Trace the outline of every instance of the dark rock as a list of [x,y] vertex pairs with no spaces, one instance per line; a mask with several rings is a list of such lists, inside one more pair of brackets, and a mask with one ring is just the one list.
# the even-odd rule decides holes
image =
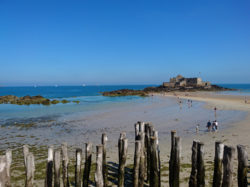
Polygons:
[[[53,104],[57,104],[61,102],[57,100],[52,100],[43,97],[39,95],[37,96],[30,96],[28,95],[23,97],[19,97],[12,95],[8,95],[6,96],[0,96],[0,104],[11,104],[24,105],[37,104],[48,105]],[[63,103],[67,103],[70,101],[64,100],[60,101]]]
[[102,95],[105,96],[148,96],[149,94],[156,93],[172,92],[177,91],[181,91],[185,92],[186,91],[190,92],[199,91],[231,91],[236,89],[231,89],[222,87],[217,85],[212,85],[209,87],[200,86],[186,87],[165,87],[161,85],[162,86],[154,87],[148,87],[141,90],[124,89],[106,92],[102,92]]

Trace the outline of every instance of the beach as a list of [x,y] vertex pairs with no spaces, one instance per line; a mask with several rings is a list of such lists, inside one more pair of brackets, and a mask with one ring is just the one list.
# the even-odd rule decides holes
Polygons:
[[[159,143],[161,154],[162,174],[162,186],[168,186],[168,166],[170,151],[170,131],[175,129],[182,140],[181,163],[181,186],[186,186],[190,175],[191,159],[191,146],[194,139],[204,142],[205,154],[206,178],[206,184],[212,183],[212,173],[215,141],[222,141],[226,145],[236,146],[238,144],[246,145],[249,153],[249,148],[248,143],[250,139],[248,135],[248,126],[250,118],[250,104],[244,104],[244,96],[223,95],[210,92],[179,92],[174,93],[156,94],[150,97],[130,99],[123,102],[115,102],[102,105],[99,108],[95,107],[93,111],[79,111],[82,107],[78,105],[61,105],[64,107],[70,107],[66,111],[78,106],[78,110],[67,114],[61,115],[27,118],[14,122],[8,119],[6,124],[1,126],[1,131],[0,135],[2,143],[1,150],[2,154],[7,148],[13,148],[13,154],[12,177],[21,187],[24,181],[24,170],[22,160],[22,144],[28,144],[34,152],[37,167],[40,170],[36,174],[36,185],[41,186],[43,185],[48,145],[53,145],[56,150],[60,148],[62,142],[67,142],[69,147],[70,165],[71,170],[73,171],[76,147],[85,150],[85,142],[93,142],[93,154],[95,154],[95,146],[101,143],[101,137],[102,133],[106,133],[108,137],[107,152],[107,161],[111,164],[118,163],[118,154],[117,141],[121,132],[126,132],[129,143],[128,148],[128,153],[127,166],[132,167],[134,155],[134,124],[138,121],[151,122],[159,133]],[[214,119],[214,107],[217,107],[217,119],[219,123],[219,128],[218,132],[206,132],[206,121]],[[196,127],[198,123],[200,125],[199,132],[196,134]],[[179,105],[177,97],[182,100],[182,106]],[[192,100],[192,107],[188,105],[188,100]],[[237,164],[235,159],[235,169],[237,169]],[[95,162],[95,156],[93,156],[93,162]],[[73,178],[73,172],[69,175]]]
[[[250,151],[249,143],[250,139],[249,135],[250,113],[250,109],[249,96],[229,95],[224,95],[216,93],[206,92],[191,92],[186,93],[180,92],[173,93],[163,94],[165,97],[169,97],[174,98],[178,97],[183,100],[188,100],[204,102],[207,104],[203,106],[212,110],[216,107],[218,111],[219,110],[232,110],[243,111],[248,112],[246,116],[238,121],[227,125],[227,128],[222,130],[218,130],[218,132],[213,132],[201,133],[190,136],[184,138],[182,142],[182,146],[183,162],[190,162],[191,158],[191,146],[194,139],[198,140],[204,143],[205,151],[205,161],[207,165],[206,169],[208,170],[207,176],[209,181],[212,182],[212,174],[211,169],[214,156],[215,152],[215,141],[221,141],[226,145],[235,147],[239,144],[246,146],[248,154]],[[237,149],[236,151],[234,163],[234,171],[236,175],[237,169]],[[238,178],[234,177],[234,185],[237,185],[237,179]],[[246,105],[245,98],[247,98],[248,102]],[[185,176],[186,172],[182,172],[184,174],[180,176]],[[188,185],[183,183],[183,187]],[[186,177],[190,177],[187,174]]]

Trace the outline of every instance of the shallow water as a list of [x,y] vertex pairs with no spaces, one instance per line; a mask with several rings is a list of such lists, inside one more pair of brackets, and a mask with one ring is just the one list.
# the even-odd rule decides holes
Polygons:
[[[199,123],[201,132],[205,131],[206,122],[209,120],[214,120],[214,111],[205,108],[203,103],[194,101],[193,105],[190,109],[184,99],[181,109],[175,99],[163,97],[156,97],[136,98],[129,97],[123,100],[101,102],[102,104],[87,106],[89,105],[81,101],[81,104],[64,104],[49,106],[14,106],[14,113],[7,112],[1,121],[0,139],[2,143],[0,149],[5,149],[10,145],[15,147],[16,143],[39,145],[61,144],[64,140],[73,146],[83,146],[83,143],[90,141],[96,144],[100,143],[101,133],[105,132],[109,136],[110,146],[115,146],[120,132],[126,131],[129,140],[133,141],[134,137],[134,122],[141,121],[152,122],[159,133],[160,139],[165,137],[173,129],[177,130],[180,136],[186,136],[195,133],[195,128]],[[222,129],[233,123],[242,119],[246,116],[246,112],[236,111],[219,111],[217,113],[217,119],[219,123],[219,128]],[[12,106],[6,105],[7,108]]]

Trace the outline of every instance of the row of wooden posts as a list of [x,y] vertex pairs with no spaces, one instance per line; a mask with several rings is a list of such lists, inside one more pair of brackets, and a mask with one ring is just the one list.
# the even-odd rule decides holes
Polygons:
[[[133,187],[142,187],[147,184],[152,187],[161,187],[161,170],[160,153],[158,137],[158,133],[150,123],[138,122],[135,125],[135,150],[134,154],[133,183]],[[231,187],[233,184],[233,160],[235,156],[235,148],[230,146],[224,146],[222,142],[215,142],[215,149],[213,183],[213,187]],[[67,148],[67,144],[63,143],[60,150],[54,152],[53,147],[48,147],[48,156],[45,180],[45,187],[60,187],[61,177],[60,169],[62,164],[62,181],[64,187],[70,186],[68,171],[69,161]],[[191,156],[192,165],[189,183],[189,187],[201,187],[205,186],[204,144],[194,139],[192,147],[192,158]],[[171,131],[171,149],[169,165],[169,187],[179,187],[180,183],[181,151],[181,138],[177,136],[175,131]],[[92,160],[92,143],[86,143],[85,156],[85,167],[83,172],[81,167],[82,157],[82,149],[76,149],[75,174],[75,187],[88,187]],[[102,136],[102,144],[96,146],[96,160],[95,183],[96,187],[104,187],[108,186],[108,171],[106,159],[106,148],[108,139],[105,133]],[[125,132],[121,132],[118,142],[119,169],[118,170],[118,186],[123,187],[125,184],[125,168],[127,156],[128,144],[128,140]],[[248,159],[246,148],[241,145],[237,145],[238,159],[238,186],[243,187],[248,185],[247,177]],[[0,157],[0,187],[12,187],[10,177],[10,168],[12,160],[12,154],[11,150],[7,150],[5,155]],[[25,145],[23,146],[24,164],[26,171],[25,187],[33,187],[34,182],[35,162],[33,154],[29,150],[29,146]]]

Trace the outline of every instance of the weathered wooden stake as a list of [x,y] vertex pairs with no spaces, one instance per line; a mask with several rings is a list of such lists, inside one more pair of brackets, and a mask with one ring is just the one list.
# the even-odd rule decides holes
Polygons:
[[62,147],[62,166],[63,182],[63,187],[69,187],[68,169],[69,160],[68,155],[67,147],[67,143],[63,143],[61,149]]
[[169,168],[169,186],[172,187],[173,185],[173,176],[174,164],[175,160],[174,162],[175,156],[174,158],[175,152],[174,153],[175,149],[175,143],[176,131],[172,130],[171,133],[171,151],[170,155]]
[[174,137],[174,156],[173,171],[172,169],[173,174],[173,178],[172,181],[173,179],[172,186],[175,187],[179,187],[179,181],[180,167],[181,151],[181,138],[179,137]]
[[26,162],[26,176],[25,187],[33,187],[34,179],[35,165],[34,161],[34,157],[32,153],[30,153],[27,155]]
[[197,186],[200,187],[204,187],[205,185],[205,174],[204,157],[204,144],[202,142],[198,142],[197,160]]
[[119,160],[118,177],[118,187],[124,187],[124,183],[125,167],[127,155],[128,141],[129,140],[125,138],[126,135],[125,134],[121,134],[120,137],[118,144],[119,154]]
[[141,146],[141,142],[142,141],[138,140],[136,141],[135,142],[135,146],[134,161],[134,166],[133,181],[133,185],[134,187],[138,187],[139,183],[139,170],[140,162]]
[[141,142],[140,147],[141,145],[140,151],[141,151],[139,155],[140,155],[139,168],[139,186],[142,187],[144,186],[145,172],[146,168],[145,167],[145,155],[144,151],[145,147],[144,148],[145,144],[145,133],[143,132],[139,132],[138,137],[138,141],[140,141]]
[[241,187],[247,187],[248,185],[247,175],[248,169],[248,156],[246,151],[246,147],[242,145],[237,145],[238,159],[238,186]]
[[104,183],[104,187],[107,187],[108,185],[108,172],[106,160],[106,149],[108,138],[106,134],[104,133],[103,132],[102,137],[103,153],[103,173]]
[[147,181],[148,183],[150,179],[150,175],[151,165],[150,167],[151,161],[151,139],[150,139],[153,134],[154,127],[153,126],[151,123],[147,123],[145,128],[146,134],[145,133],[146,143],[146,147],[147,163]]
[[233,160],[235,156],[235,148],[230,146],[224,146],[223,163],[223,178],[222,187],[232,187],[233,185]]
[[196,140],[193,141],[192,150],[192,156],[191,160],[192,162],[192,166],[191,173],[189,181],[189,187],[197,187],[197,157],[198,141]]
[[54,156],[54,187],[60,187],[60,171],[61,155],[61,151],[57,150],[59,151],[55,151]]
[[7,149],[6,152],[5,156],[6,154],[6,160],[7,166],[6,164],[7,178],[7,182],[6,187],[11,187],[11,178],[10,169],[12,161],[12,151],[9,149]]
[[157,149],[156,147],[157,154],[158,166],[157,170],[158,168],[159,178],[159,184],[161,184],[161,169],[160,171],[161,167],[160,155],[159,140],[158,131],[153,130],[155,131],[153,131],[153,136],[155,136],[156,140],[156,145]]
[[75,172],[75,186],[77,187],[81,187],[81,167],[82,153],[82,149],[76,149],[76,157]]
[[126,138],[126,134],[127,133],[124,132],[120,133],[120,136],[118,142],[118,150],[119,162],[121,160],[122,152],[122,148],[123,144],[122,146],[123,141],[122,140]]
[[150,187],[158,187],[160,186],[159,181],[159,174],[158,163],[159,161],[158,160],[157,147],[156,140],[157,142],[156,137],[152,136],[151,135],[150,142],[151,140],[150,146],[151,144],[151,152],[150,156],[151,160],[150,167]]
[[149,181],[150,171],[150,136],[149,131],[150,125],[151,124],[147,123],[145,125],[145,148],[146,164],[146,179],[147,183]]
[[6,155],[4,156],[0,156],[0,187],[4,187],[8,184],[7,177],[7,160]]
[[103,162],[102,164],[103,160],[103,147],[102,145],[98,145],[97,147],[96,145],[96,166],[95,179],[96,187],[102,187],[104,186],[103,177],[103,168],[102,170]]
[[145,133],[145,123],[140,121],[139,123],[138,121],[139,125],[139,132],[141,132]]
[[139,133],[139,123],[137,123],[139,122],[135,123],[135,139],[136,141]]
[[47,163],[46,174],[45,183],[45,187],[52,187],[53,181],[53,146],[50,146],[48,149],[48,158]]
[[83,177],[83,187],[88,187],[89,181],[89,177],[91,168],[92,154],[92,143],[88,142],[90,143],[86,143],[85,156],[85,167]]
[[29,148],[28,145],[23,145],[23,151],[24,161],[24,165],[26,169],[26,162],[27,156],[29,152]]
[[213,187],[221,187],[222,181],[222,172],[223,172],[222,168],[223,164],[222,163],[223,157],[224,145],[223,143],[218,141],[219,142],[215,142],[215,149],[214,166],[213,183]]

